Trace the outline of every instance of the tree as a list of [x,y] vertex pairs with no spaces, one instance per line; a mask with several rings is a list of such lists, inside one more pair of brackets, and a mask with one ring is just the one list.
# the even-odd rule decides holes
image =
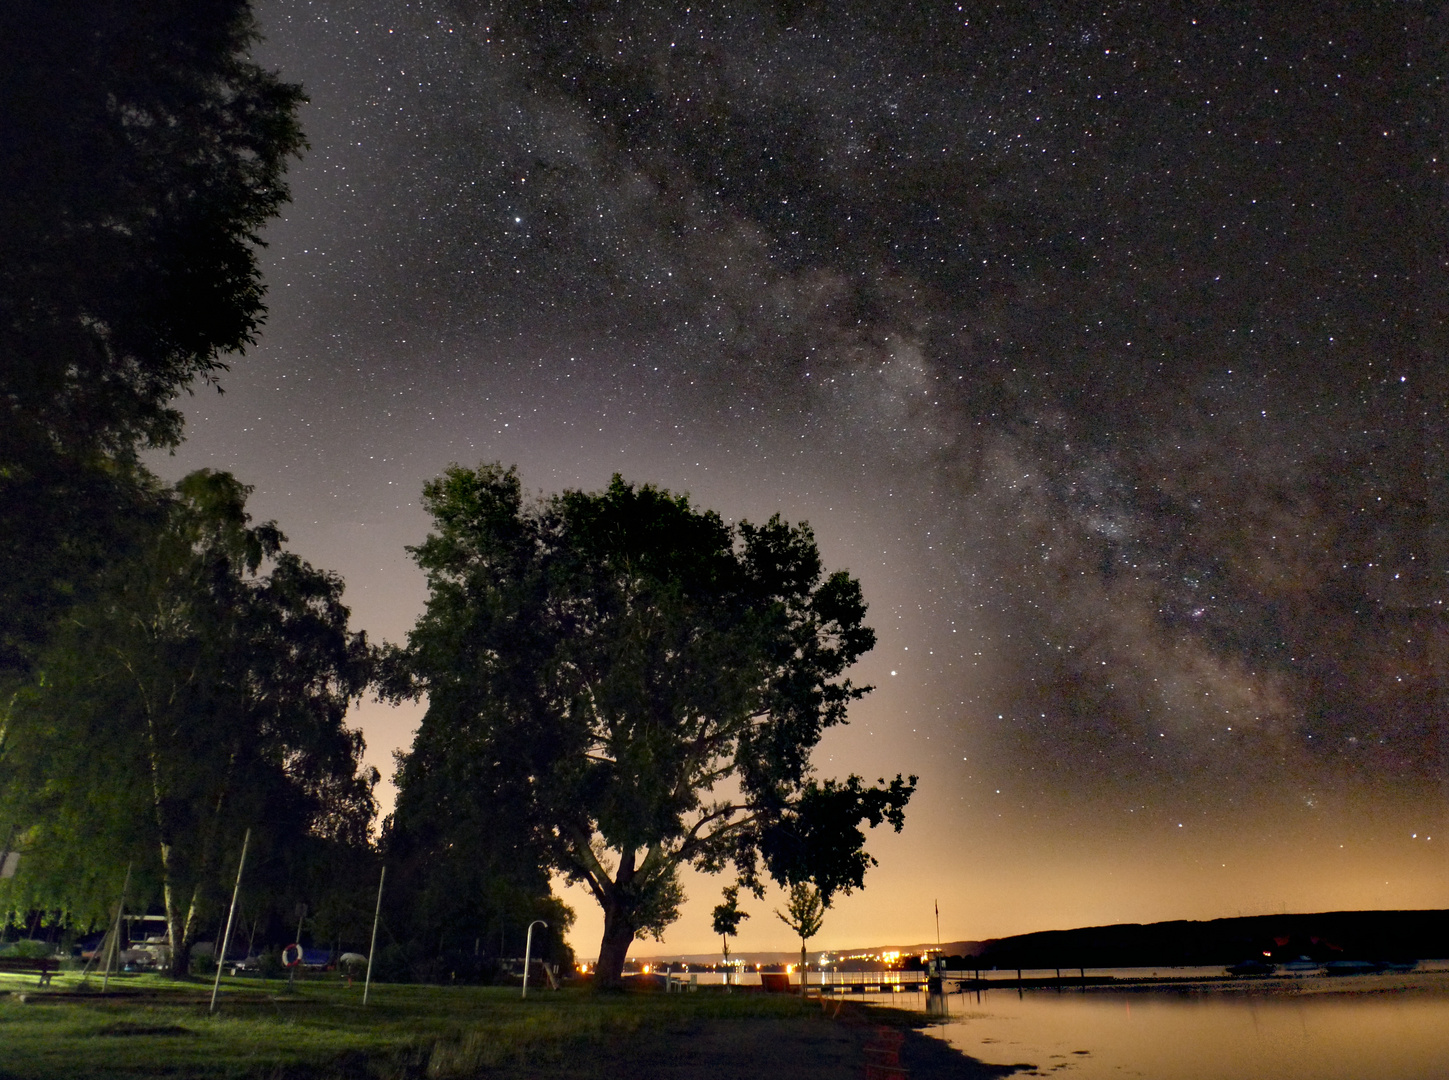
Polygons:
[[[797,849],[807,837],[830,830],[811,815],[828,801],[836,836],[873,816],[899,827],[915,779],[867,789],[858,778],[824,787],[813,781],[809,755],[826,728],[845,721],[847,705],[865,693],[843,674],[874,642],[859,584],[844,572],[825,574],[812,532],[780,521],[732,526],[680,496],[615,478],[602,493],[569,491],[525,504],[516,471],[486,464],[474,470],[453,466],[423,489],[435,529],[412,553],[428,577],[429,603],[395,663],[392,694],[428,695],[427,711],[400,777],[400,807],[410,787],[468,761],[462,797],[499,810],[498,826],[515,828],[524,849],[542,865],[587,885],[606,916],[596,978],[600,987],[618,986],[628,948],[637,935],[661,935],[683,900],[678,869],[687,864],[715,873],[732,864],[739,882],[760,891],[762,871],[780,880],[816,869]],[[859,850],[848,872],[830,885],[856,887],[870,858]]]
[[[523,929],[536,917],[547,921],[548,953],[557,958],[565,953],[564,932],[574,919],[573,911],[550,896],[549,872],[530,846],[527,829],[508,804],[487,798],[486,783],[478,783],[479,754],[458,741],[430,743],[430,753],[414,753],[400,763],[396,779],[399,792],[395,811],[384,825],[382,841],[388,865],[398,871],[385,900],[392,925],[398,928],[399,947],[413,978],[433,979],[443,972],[489,978],[498,960],[523,954]],[[466,732],[451,732],[464,739]]]
[[789,887],[785,912],[776,911],[776,916],[800,937],[800,990],[802,998],[806,995],[807,987],[806,949],[808,939],[818,933],[823,923],[823,915],[827,905],[820,890],[809,882],[797,882]]
[[0,7],[0,40],[6,41],[6,63],[0,66],[0,110],[5,118],[0,157],[0,380],[0,548],[0,671],[26,671],[54,619],[93,579],[128,526],[124,519],[146,481],[133,462],[138,448],[175,446],[183,423],[173,399],[197,379],[212,381],[226,366],[224,355],[251,344],[264,315],[257,232],[289,197],[283,178],[286,161],[304,146],[296,115],[303,95],[247,58],[258,33],[247,0],[161,0],[124,4],[95,0],[13,0]]
[[725,888],[723,902],[712,908],[712,925],[714,932],[721,935],[723,956],[726,969],[725,976],[725,986],[729,986],[729,950],[728,939],[738,933],[739,923],[750,915],[738,907],[739,885],[732,885]]
[[156,492],[157,515],[147,542],[132,545],[140,553],[112,567],[97,599],[71,609],[39,662],[37,679],[14,696],[4,718],[3,793],[7,815],[27,826],[24,891],[82,915],[103,907],[128,860],[136,860],[139,892],[159,893],[165,907],[176,973],[184,973],[197,933],[218,908],[245,828],[253,829],[252,884],[269,864],[281,880],[287,852],[308,837],[365,849],[377,773],[360,769],[363,738],[343,725],[346,709],[371,680],[372,652],[362,634],[349,632],[341,582],[282,549],[284,538],[273,523],[250,526],[245,487],[228,474],[202,471],[184,478],[173,492]]

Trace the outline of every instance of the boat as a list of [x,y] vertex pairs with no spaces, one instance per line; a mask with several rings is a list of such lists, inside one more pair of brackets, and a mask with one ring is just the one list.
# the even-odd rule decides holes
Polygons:
[[1327,962],[1324,966],[1325,974],[1332,976],[1345,976],[1369,974],[1382,970],[1377,964],[1364,960],[1334,960]]
[[1294,960],[1284,962],[1278,967],[1281,974],[1299,977],[1318,974],[1322,972],[1323,966],[1321,962],[1313,960],[1306,956],[1300,956]]
[[1405,973],[1413,971],[1418,967],[1418,960],[1397,960],[1395,961],[1378,961],[1375,965],[1379,971],[1391,973]]
[[1274,974],[1277,969],[1273,963],[1259,958],[1249,958],[1226,968],[1228,974],[1236,977],[1249,976],[1264,976]]

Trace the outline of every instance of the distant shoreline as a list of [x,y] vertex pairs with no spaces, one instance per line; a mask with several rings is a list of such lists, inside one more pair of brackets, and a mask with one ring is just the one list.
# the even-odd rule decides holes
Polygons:
[[1012,990],[1051,991],[1083,993],[1171,991],[1176,994],[1231,995],[1344,995],[1422,993],[1449,994],[1449,967],[1435,970],[1338,976],[1315,974],[1296,976],[1206,976],[1198,974],[1136,976],[1121,978],[1089,976],[1085,983],[1079,978],[1067,978],[1065,971],[1060,982],[1054,977],[1024,977],[1019,984],[1015,978],[1001,978],[977,982],[947,978],[950,998],[980,993]]
[[[835,963],[893,954],[901,958],[940,955],[967,960],[982,967],[1051,969],[1064,968],[1193,967],[1235,963],[1276,949],[1287,960],[1306,953],[1316,960],[1339,958],[1370,960],[1449,957],[1449,909],[1383,909],[1233,916],[1207,920],[1171,920],[1148,923],[1126,923],[1034,932],[997,938],[823,950]],[[667,964],[716,965],[722,959],[718,953],[659,953],[630,959],[654,967]],[[748,966],[796,962],[799,950],[735,952],[731,960]],[[812,968],[823,951],[814,949],[809,954]]]

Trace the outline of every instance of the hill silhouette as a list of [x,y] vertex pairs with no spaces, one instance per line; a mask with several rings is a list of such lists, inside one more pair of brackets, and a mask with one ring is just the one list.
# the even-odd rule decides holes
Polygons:
[[1030,933],[997,939],[899,947],[903,953],[941,949],[947,956],[960,958],[963,967],[995,967],[1008,968],[1196,966],[1236,963],[1248,957],[1269,956],[1279,962],[1305,956],[1317,961],[1353,959],[1400,960],[1449,957],[1449,910],[1399,910],[1391,911],[1347,911],[1246,916],[1201,921],[1177,920],[1143,924],[1122,924]]

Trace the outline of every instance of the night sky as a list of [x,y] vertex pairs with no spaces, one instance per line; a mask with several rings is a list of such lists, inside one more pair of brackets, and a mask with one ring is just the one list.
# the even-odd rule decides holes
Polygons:
[[[304,557],[344,575],[356,621],[374,637],[400,642],[422,607],[422,579],[402,549],[426,533],[419,488],[449,463],[516,462],[529,489],[601,488],[613,472],[683,492],[730,518],[809,520],[831,565],[859,575],[881,640],[856,673],[877,688],[816,755],[823,775],[920,773],[904,834],[872,837],[881,865],[829,914],[817,947],[934,940],[933,900],[947,940],[1106,922],[1361,907],[1449,905],[1449,611],[1445,140],[1449,32],[1431,3],[1255,4],[531,3],[262,1],[263,61],[306,87],[309,152],[291,171],[294,202],[266,233],[270,323],[222,385],[185,400],[189,439],[161,471],[227,467],[255,486],[254,513],[277,519]],[[357,713],[384,774],[421,713],[372,704]],[[662,948],[702,952],[720,881],[689,878],[692,902]],[[789,948],[789,933],[757,902],[736,947]],[[577,892],[579,955],[593,956],[602,918]]]

